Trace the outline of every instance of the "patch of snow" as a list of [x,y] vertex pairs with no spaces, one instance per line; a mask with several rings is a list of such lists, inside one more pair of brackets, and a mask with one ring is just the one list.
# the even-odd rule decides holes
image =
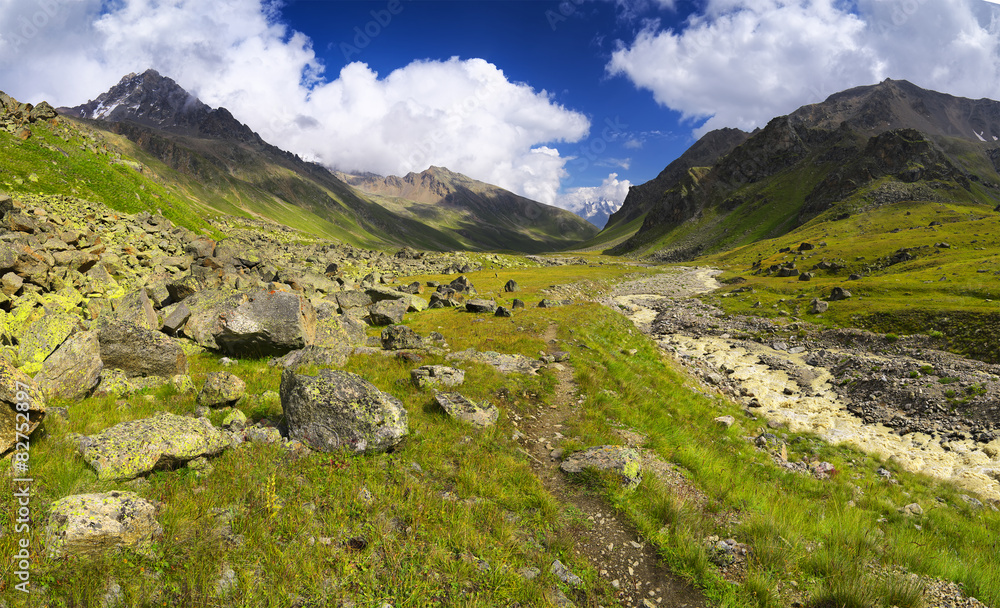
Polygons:
[[120,104],[120,102],[116,102],[109,106],[105,107],[103,101],[93,113],[93,117],[97,119],[104,119],[114,111]]
[[974,133],[980,141],[985,142],[987,141],[981,134],[974,131]]

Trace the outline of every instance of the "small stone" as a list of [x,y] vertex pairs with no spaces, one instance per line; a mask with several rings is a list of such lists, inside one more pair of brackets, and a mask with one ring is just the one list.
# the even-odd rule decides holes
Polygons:
[[519,572],[521,576],[524,580],[529,581],[533,580],[541,574],[541,570],[535,567],[524,567]]
[[727,415],[714,418],[713,421],[720,426],[726,428],[730,428],[735,422],[735,417]]
[[572,587],[576,587],[582,584],[582,579],[569,570],[559,559],[553,561],[550,567],[550,572],[559,579],[559,580]]

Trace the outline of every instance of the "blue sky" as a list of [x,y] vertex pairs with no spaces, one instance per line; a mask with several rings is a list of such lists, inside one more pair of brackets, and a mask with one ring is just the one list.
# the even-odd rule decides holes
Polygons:
[[583,113],[592,124],[588,136],[577,142],[558,145],[561,153],[575,158],[566,164],[570,174],[563,182],[563,188],[598,185],[613,171],[637,184],[652,178],[693,142],[692,123],[678,125],[680,114],[658,104],[648,92],[641,92],[625,77],[608,75],[606,67],[620,40],[632,40],[645,19],[661,19],[666,26],[685,18],[683,5],[671,10],[651,1],[637,13],[608,2],[562,2],[546,0],[496,0],[481,2],[443,0],[399,2],[391,7],[399,13],[391,15],[388,1],[337,2],[318,0],[292,0],[280,11],[291,28],[311,33],[317,54],[329,71],[337,71],[348,62],[361,61],[380,74],[386,74],[416,59],[481,58],[499,67],[510,81],[525,83],[550,95],[553,102]]
[[154,67],[211,105],[226,107],[272,143],[337,169],[399,175],[438,164],[540,201],[573,209],[592,199],[623,200],[630,185],[648,181],[706,131],[727,126],[751,130],[778,116],[847,88],[895,78],[956,95],[1000,99],[1000,5],[982,0],[375,0],[362,2],[321,0],[4,0],[0,5],[0,88],[22,100],[72,106],[96,97],[127,74]]

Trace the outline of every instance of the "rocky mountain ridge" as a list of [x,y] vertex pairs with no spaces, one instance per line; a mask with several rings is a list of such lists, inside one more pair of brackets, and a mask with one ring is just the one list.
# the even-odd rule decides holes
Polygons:
[[602,230],[609,222],[610,218],[622,205],[616,201],[605,199],[588,202],[574,212]]
[[247,126],[236,119],[224,108],[213,109],[185,90],[173,80],[150,69],[141,74],[131,73],[110,89],[89,102],[70,108],[59,108],[59,112],[69,116],[112,123],[129,122],[159,130],[196,137],[231,140],[262,145],[264,141]]
[[[428,249],[514,249],[532,253],[565,248],[596,233],[591,225],[566,211],[539,203],[443,169],[431,168],[423,173],[424,185],[414,183],[414,176],[389,180],[376,187],[373,180],[351,175],[354,186],[344,182],[346,176],[268,144],[224,108],[212,109],[171,80],[150,69],[142,74],[131,74],[96,99],[77,107],[61,109],[69,115],[79,117],[91,126],[123,135],[172,169],[193,177],[201,184],[219,184],[221,197],[244,202],[248,199],[258,201],[249,211],[265,215],[274,214],[271,201],[276,197],[289,205],[301,207],[330,222],[332,232],[347,230],[358,244],[385,242],[394,246],[410,245]],[[366,183],[373,196],[363,190]]]
[[659,259],[689,259],[697,255],[784,234],[829,209],[843,205],[887,180],[911,190],[918,185],[941,194],[938,198],[974,199],[992,207],[1000,201],[1000,177],[993,159],[999,155],[993,133],[1000,129],[1000,101],[968,100],[918,88],[907,81],[886,81],[877,85],[852,89],[773,120],[753,134],[712,132],[703,138],[704,143],[723,141],[723,145],[713,147],[719,154],[697,155],[701,140],[653,181],[635,187],[611,223],[644,218],[641,226],[632,238],[612,250],[617,253],[659,250]]

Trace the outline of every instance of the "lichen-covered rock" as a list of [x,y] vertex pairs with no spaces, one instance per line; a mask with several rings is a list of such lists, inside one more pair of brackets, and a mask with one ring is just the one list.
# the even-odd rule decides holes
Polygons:
[[408,414],[402,403],[394,397],[382,391],[358,375],[338,370],[321,370],[317,376],[298,375],[286,369],[282,375],[280,390],[282,408],[287,419],[289,438],[299,440],[314,449],[328,452],[344,447],[356,452],[386,451],[398,445],[408,433]]
[[268,365],[286,368],[295,369],[303,365],[314,365],[322,367],[341,367],[346,365],[352,348],[326,348],[313,345],[299,350],[292,351],[281,357],[270,360]]
[[169,311],[164,309],[165,316],[162,327],[163,331],[171,335],[175,335],[183,328],[190,318],[192,313],[191,309],[184,302],[180,302],[169,307]]
[[335,303],[325,301],[315,306],[316,316],[316,332],[314,345],[319,347],[337,349],[353,346],[364,345],[366,337],[366,325],[357,319],[337,314]]
[[819,300],[818,298],[814,298],[810,303],[810,306],[809,310],[810,314],[820,314],[826,312],[829,308],[829,303],[825,301]]
[[492,314],[496,312],[497,308],[496,302],[492,300],[480,299],[471,299],[466,302],[465,307],[468,312],[477,313],[483,313]]
[[216,248],[216,241],[207,237],[200,237],[189,242],[185,248],[185,253],[197,259],[202,259],[213,255]]
[[641,480],[642,473],[641,462],[641,457],[637,451],[627,447],[605,445],[593,447],[573,454],[561,463],[560,468],[566,473],[573,474],[580,473],[589,468],[616,473],[621,477],[627,486],[635,488]]
[[422,338],[408,326],[402,325],[391,325],[382,330],[380,338],[383,349],[388,350],[417,349],[424,348],[424,343]]
[[98,384],[95,388],[92,394],[95,396],[103,396],[107,395],[120,396],[124,395],[130,392],[131,388],[128,381],[128,377],[122,370],[106,368],[105,366],[100,374]]
[[248,295],[247,300],[233,310],[221,314],[220,326],[213,336],[220,349],[230,354],[240,356],[280,356],[290,351],[303,348],[314,343],[316,332],[316,315],[311,303],[301,294],[283,291],[263,290]]
[[106,368],[119,369],[123,371],[129,376],[153,376],[170,377],[187,372],[188,364],[186,356],[178,344],[169,337],[161,333],[127,323],[102,326],[98,333],[102,360]]
[[159,324],[153,305],[145,290],[138,289],[113,302],[114,308],[113,320],[109,318],[109,322],[120,323],[130,323],[140,327],[152,330],[159,330]]
[[373,303],[389,300],[402,301],[406,306],[406,311],[411,312],[419,312],[427,309],[428,305],[428,301],[416,295],[382,286],[373,286],[366,289],[365,293],[370,297]]
[[223,428],[239,431],[244,429],[248,418],[246,416],[240,409],[234,408],[224,417],[222,424]]
[[198,395],[197,402],[208,407],[223,407],[235,403],[246,394],[246,384],[242,379],[234,374],[225,371],[209,373],[206,377],[206,381]]
[[434,398],[436,402],[450,417],[473,425],[480,428],[491,426],[496,423],[499,413],[495,406],[486,402],[478,403],[458,393],[453,392],[449,393],[435,393]]
[[164,532],[156,518],[156,506],[132,492],[113,491],[108,493],[75,495],[60,499],[51,504],[46,532],[46,549],[49,558],[57,558],[63,555],[79,556],[83,555],[98,556],[110,550],[125,548],[144,554],[150,550],[152,542]]
[[363,291],[357,290],[351,290],[335,294],[335,298],[341,314],[347,314],[348,311],[360,309],[365,310],[372,305],[373,301],[369,295]]
[[35,376],[35,381],[48,398],[60,398],[70,400],[78,400],[86,397],[97,384],[103,367],[97,331],[87,331],[73,334],[54,352],[44,361],[42,371]]
[[35,374],[42,369],[43,363],[47,357],[59,347],[79,326],[81,318],[57,308],[39,309],[40,314],[34,315],[29,325],[20,331],[19,337],[19,351],[18,356],[20,368],[27,374]]
[[214,335],[221,330],[221,318],[224,313],[235,309],[247,301],[248,294],[231,290],[217,289],[206,289],[186,296],[182,303],[190,310],[185,323],[174,320],[180,334],[193,340],[200,346],[212,349],[219,349]]
[[408,307],[406,303],[400,300],[383,300],[373,304],[366,318],[371,325],[376,326],[381,326],[397,324],[402,322]]
[[411,379],[417,387],[422,388],[433,386],[441,386],[452,387],[459,386],[464,382],[465,372],[461,369],[440,365],[425,365],[411,371]]
[[45,400],[41,391],[29,376],[19,370],[4,356],[0,355],[0,455],[15,447],[18,432],[28,436],[40,425],[45,415]]
[[99,480],[128,480],[148,473],[155,470],[175,468],[196,457],[217,455],[230,445],[223,434],[206,419],[183,417],[168,413],[161,413],[156,417],[119,423],[90,438],[90,444],[84,449],[83,458],[96,470]]
[[541,361],[520,355],[512,355],[499,353],[491,351],[479,351],[472,348],[447,355],[448,360],[463,360],[479,362],[493,366],[502,373],[520,373],[534,375],[544,365]]

